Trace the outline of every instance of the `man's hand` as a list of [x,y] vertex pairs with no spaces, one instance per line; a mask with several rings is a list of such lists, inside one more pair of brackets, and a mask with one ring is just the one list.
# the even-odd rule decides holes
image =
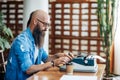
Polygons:
[[74,57],[73,53],[69,52],[70,53],[58,53],[54,55],[56,58],[54,61],[55,66],[58,66],[63,65],[67,63],[73,59]]
[[61,57],[52,61],[54,61],[54,66],[58,66],[63,65],[69,62],[70,60],[70,58],[66,57]]
[[73,53],[69,52],[70,53],[58,53],[54,55],[58,58],[63,57],[68,57],[71,61],[74,57]]

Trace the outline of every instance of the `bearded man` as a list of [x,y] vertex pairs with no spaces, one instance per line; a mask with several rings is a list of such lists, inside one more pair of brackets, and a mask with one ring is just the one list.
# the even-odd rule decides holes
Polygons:
[[[69,61],[74,57],[71,53],[70,55],[63,53],[57,53],[54,55],[48,55],[44,49],[43,47],[44,41],[45,31],[48,29],[49,25],[49,16],[45,11],[41,10],[36,10],[31,13],[31,14],[27,24],[27,29],[25,30],[15,38],[11,46],[11,48],[9,54],[7,63],[5,76],[5,80],[25,80],[31,75],[39,71],[45,70],[51,67],[60,65],[61,64],[65,64]],[[40,63],[43,62],[43,64]]]

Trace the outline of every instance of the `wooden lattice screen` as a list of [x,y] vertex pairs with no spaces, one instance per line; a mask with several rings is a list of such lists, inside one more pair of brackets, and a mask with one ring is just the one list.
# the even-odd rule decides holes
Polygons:
[[56,0],[58,1],[50,2],[49,9],[49,11],[51,19],[50,38],[50,44],[49,48],[51,55],[52,53],[61,52],[68,52],[70,51],[76,54],[79,52],[84,52],[90,54],[95,54],[99,55],[103,57],[105,57],[105,55],[103,51],[101,38],[100,37],[98,25],[98,20],[96,12],[97,10],[97,3],[94,1],[70,0]]
[[[97,10],[97,3],[93,0],[87,0],[89,1],[81,0],[57,0],[57,1],[49,3],[49,12],[51,19],[51,24],[49,34],[50,32],[49,49],[49,53],[52,54],[58,52],[68,52],[70,51],[76,54],[79,52],[85,52],[89,54],[97,54],[103,57],[105,57],[105,55],[103,52],[102,44],[99,32],[98,24],[98,20],[96,12]],[[15,36],[19,34],[22,30],[23,18],[23,1],[9,1],[5,2],[0,2],[0,11],[2,11],[4,15],[6,25],[11,28]]]
[[4,14],[3,18],[6,19],[4,21],[7,26],[8,28],[9,26],[12,30],[15,37],[16,36],[22,31],[23,19],[23,1],[9,1],[5,2],[0,2],[0,11]]

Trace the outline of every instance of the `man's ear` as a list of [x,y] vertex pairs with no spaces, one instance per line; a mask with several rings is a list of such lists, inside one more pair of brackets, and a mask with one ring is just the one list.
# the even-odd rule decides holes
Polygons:
[[37,24],[37,20],[34,20],[33,23],[35,26]]

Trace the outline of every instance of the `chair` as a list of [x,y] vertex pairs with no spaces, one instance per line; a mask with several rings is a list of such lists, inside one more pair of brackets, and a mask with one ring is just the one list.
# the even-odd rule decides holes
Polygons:
[[6,67],[7,61],[5,61],[4,57],[3,50],[0,50],[1,57],[2,59],[2,63],[0,63],[0,66],[3,66],[4,72],[6,72]]

